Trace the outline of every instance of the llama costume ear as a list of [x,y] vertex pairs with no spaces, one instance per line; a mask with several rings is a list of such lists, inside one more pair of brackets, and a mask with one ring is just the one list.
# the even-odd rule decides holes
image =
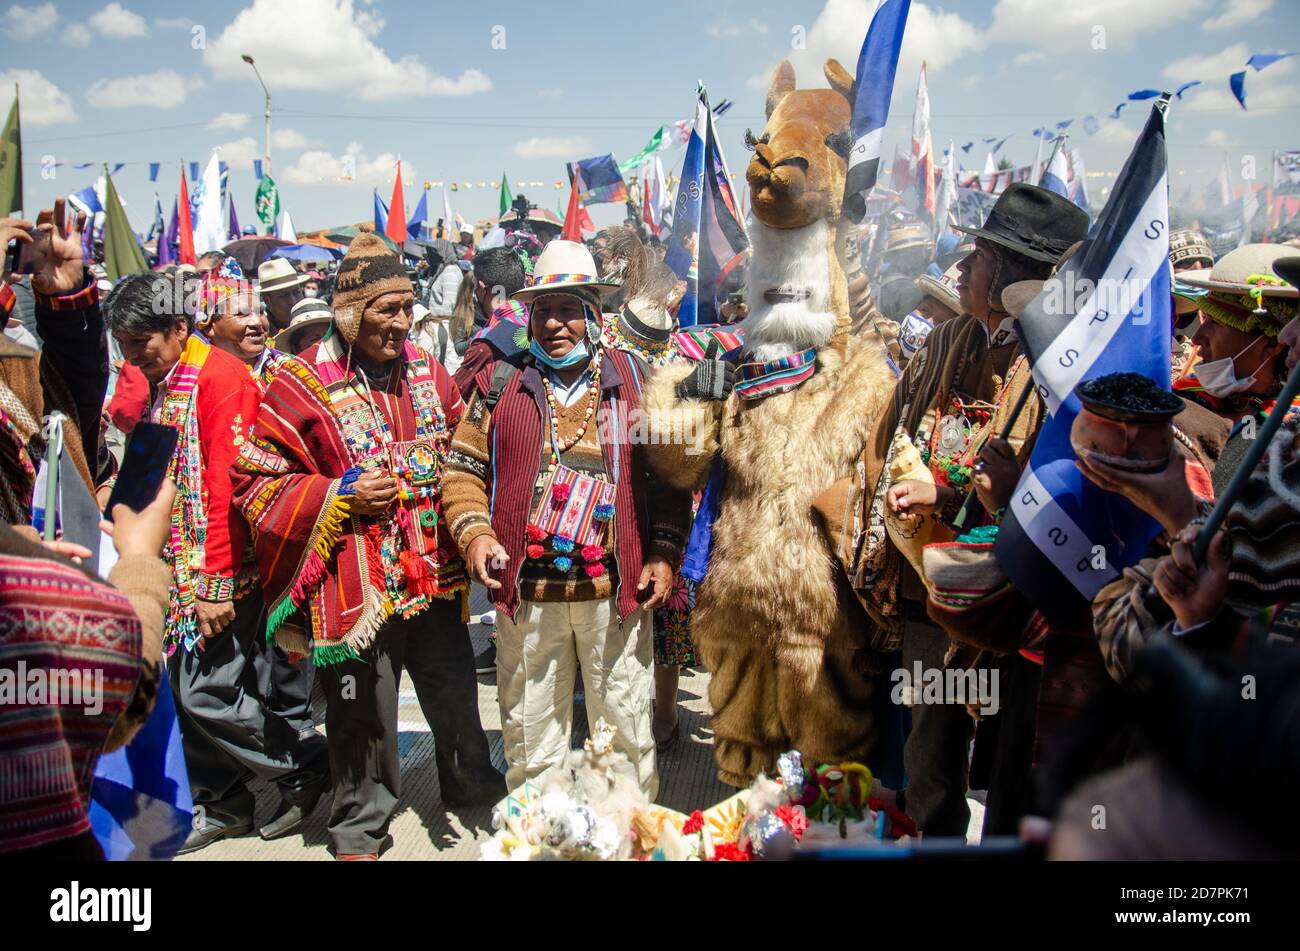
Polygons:
[[794,69],[788,60],[783,60],[777,66],[768,89],[766,103],[766,118],[770,118],[782,99],[796,88],[796,81]]
[[824,65],[824,74],[831,88],[841,95],[852,105],[854,101],[854,79],[836,59],[830,58]]

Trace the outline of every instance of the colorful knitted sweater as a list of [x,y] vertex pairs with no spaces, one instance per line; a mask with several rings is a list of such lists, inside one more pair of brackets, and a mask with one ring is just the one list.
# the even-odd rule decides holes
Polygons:
[[[479,535],[491,535],[504,547],[510,559],[500,577],[497,605],[513,618],[523,597],[521,574],[532,544],[544,544],[531,525],[549,425],[549,410],[540,373],[530,360],[506,382],[495,407],[489,411],[484,397],[490,391],[496,363],[485,365],[476,375],[469,404],[452,442],[445,489],[447,521],[462,555]],[[640,393],[646,366],[626,352],[601,349],[600,392],[593,428],[598,435],[606,472],[614,486],[611,519],[616,604],[620,617],[626,618],[638,608],[636,585],[646,558],[654,553],[666,558],[674,568],[679,564],[690,517],[690,496],[655,479],[647,468],[642,439],[634,438],[641,420]]]

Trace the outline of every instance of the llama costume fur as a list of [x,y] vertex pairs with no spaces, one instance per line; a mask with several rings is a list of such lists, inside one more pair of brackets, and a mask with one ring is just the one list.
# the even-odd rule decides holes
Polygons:
[[777,69],[768,92],[766,127],[747,170],[753,210],[743,361],[765,362],[816,347],[817,371],[795,389],[745,401],[733,393],[724,402],[679,398],[675,386],[691,372],[691,364],[671,364],[653,374],[644,397],[651,433],[651,463],[663,478],[684,489],[700,489],[720,452],[726,472],[707,575],[699,587],[690,626],[702,663],[711,671],[710,698],[720,779],[744,787],[760,772],[771,772],[780,753],[797,747],[809,763],[862,760],[876,739],[872,709],[881,656],[874,648],[876,630],[855,598],[821,530],[811,503],[825,488],[851,474],[895,381],[871,319],[860,334],[850,334],[851,316],[871,304],[863,280],[847,278],[841,256],[841,217],[853,80],[834,59],[824,66],[831,89],[796,90],[793,68],[785,61]]

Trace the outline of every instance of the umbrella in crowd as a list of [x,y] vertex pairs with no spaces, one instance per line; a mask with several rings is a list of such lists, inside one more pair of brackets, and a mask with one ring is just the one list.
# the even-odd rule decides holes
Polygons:
[[307,244],[296,244],[274,248],[266,257],[271,258],[281,258],[298,261],[316,261],[327,262],[341,259],[344,254],[322,246]]
[[224,254],[234,258],[238,262],[245,273],[255,272],[258,266],[271,255],[276,248],[292,246],[288,241],[268,236],[242,239],[229,243],[222,249]]

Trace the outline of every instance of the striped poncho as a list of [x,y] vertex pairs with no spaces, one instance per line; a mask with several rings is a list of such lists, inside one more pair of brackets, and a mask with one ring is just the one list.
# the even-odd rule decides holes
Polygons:
[[[315,349],[282,362],[265,395],[251,434],[236,465],[236,502],[249,521],[268,607],[268,633],[287,649],[311,653],[316,664],[329,664],[356,657],[372,644],[379,628],[392,616],[410,617],[426,608],[433,598],[449,598],[467,593],[467,577],[454,545],[441,524],[441,481],[451,429],[458,421],[463,407],[451,378],[433,359],[407,342],[394,397],[401,413],[387,414],[380,409],[347,359],[338,335],[332,333]],[[400,499],[379,517],[352,515],[353,486],[359,474],[372,467],[398,475]]]

